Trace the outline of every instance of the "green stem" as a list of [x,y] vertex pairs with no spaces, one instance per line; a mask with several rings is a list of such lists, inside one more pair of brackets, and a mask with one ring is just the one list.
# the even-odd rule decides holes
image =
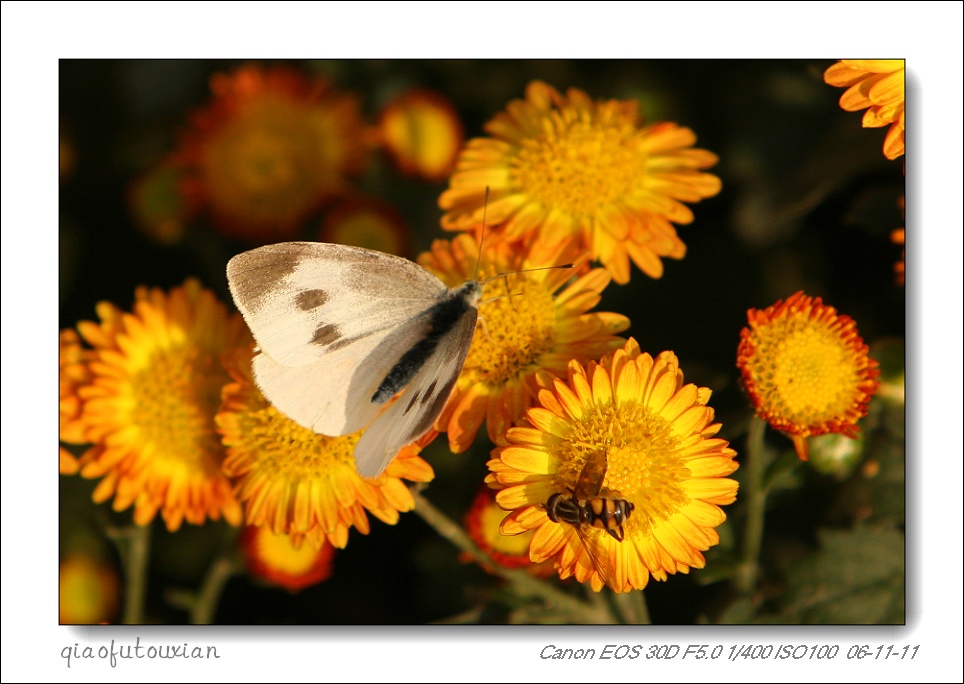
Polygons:
[[651,624],[651,620],[649,615],[644,593],[642,590],[619,594],[614,594],[613,599],[616,607],[622,619],[625,624]]
[[744,532],[742,558],[735,578],[737,589],[744,594],[750,594],[755,589],[759,573],[759,559],[763,534],[767,492],[763,483],[765,473],[770,461],[769,452],[765,449],[764,439],[766,422],[754,416],[751,420],[748,431],[746,454],[747,474],[741,490],[741,495],[747,506],[746,522]]
[[474,543],[464,530],[441,512],[418,492],[411,491],[416,503],[415,512],[442,536],[458,548],[468,553],[482,565],[490,569],[499,576],[511,582],[519,589],[529,594],[541,597],[551,607],[565,612],[575,621],[582,623],[612,623],[612,617],[604,607],[594,606],[562,592],[522,570],[512,570],[496,565]]
[[623,617],[620,613],[616,606],[612,601],[613,595],[608,587],[604,586],[600,592],[593,591],[590,583],[582,584],[583,592],[586,597],[586,603],[591,606],[593,611],[600,615],[608,615],[607,623],[612,624],[617,624],[624,621]]
[[122,624],[143,624],[147,582],[147,571],[149,563],[150,549],[151,526],[132,525],[125,528],[108,528],[107,533],[117,546],[124,568],[124,606],[122,618]]
[[191,624],[212,624],[221,595],[228,579],[237,572],[237,564],[233,559],[222,556],[215,559],[203,581],[195,600],[190,614]]

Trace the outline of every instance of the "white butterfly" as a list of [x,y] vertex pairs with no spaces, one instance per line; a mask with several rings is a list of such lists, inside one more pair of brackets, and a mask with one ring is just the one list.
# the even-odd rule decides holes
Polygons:
[[[346,435],[366,427],[354,451],[358,473],[370,479],[382,473],[401,448],[427,433],[440,415],[460,373],[474,335],[482,284],[475,279],[451,290],[432,274],[408,259],[353,246],[308,242],[287,242],[256,248],[233,257],[226,266],[230,291],[259,347],[253,361],[254,379],[266,398],[279,410],[304,427],[329,436]],[[398,400],[385,407],[401,391]]]

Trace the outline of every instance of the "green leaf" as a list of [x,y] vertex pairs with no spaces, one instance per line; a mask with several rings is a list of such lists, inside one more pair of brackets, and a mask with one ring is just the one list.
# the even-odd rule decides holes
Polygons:
[[902,525],[905,520],[905,461],[904,416],[902,407],[881,407],[879,426],[868,435],[865,459],[862,465],[841,490],[837,505],[840,510],[851,519],[882,525]]
[[904,535],[895,528],[859,527],[848,531],[825,530],[820,533],[821,548],[818,553],[798,563],[788,574],[789,584],[786,601],[781,612],[785,622],[798,624],[904,624],[904,609],[905,576],[904,559]]

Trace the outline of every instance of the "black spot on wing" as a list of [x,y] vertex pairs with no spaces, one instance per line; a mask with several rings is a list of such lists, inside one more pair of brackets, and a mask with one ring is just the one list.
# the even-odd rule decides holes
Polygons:
[[329,295],[323,290],[315,289],[300,292],[296,298],[296,303],[299,309],[303,311],[308,311],[319,307],[329,301]]
[[323,324],[316,330],[314,335],[310,341],[311,344],[316,344],[326,346],[336,342],[341,338],[341,333],[337,325],[329,324]]
[[[431,393],[426,393],[423,398],[423,402],[431,400],[431,405],[425,409],[418,424],[413,429],[410,434],[420,436],[426,433],[434,424],[441,413],[447,401],[458,378],[458,374],[456,374],[447,379],[445,384],[440,391],[433,398]],[[435,384],[433,381],[433,388]]]
[[438,377],[431,382],[431,383],[426,390],[424,395],[420,394],[421,390],[416,390],[412,393],[411,397],[407,399],[408,402],[406,407],[403,412],[403,415],[407,415],[418,402],[421,396],[423,404],[432,394],[438,382]]
[[415,390],[410,397],[407,397],[407,404],[403,412],[403,415],[407,415],[417,403],[420,395],[420,390]]

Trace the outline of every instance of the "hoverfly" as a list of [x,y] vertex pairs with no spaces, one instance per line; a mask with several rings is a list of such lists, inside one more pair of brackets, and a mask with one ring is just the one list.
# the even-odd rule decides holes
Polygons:
[[620,542],[624,539],[623,525],[629,518],[635,507],[631,501],[621,498],[618,492],[608,490],[602,487],[608,465],[608,461],[604,451],[596,451],[589,455],[569,496],[556,492],[543,505],[550,520],[559,523],[566,523],[573,526],[580,541],[586,550],[597,573],[604,584],[609,584],[610,573],[609,565],[601,561],[601,553],[596,547],[602,540],[590,534],[592,528],[603,530],[610,536]]

